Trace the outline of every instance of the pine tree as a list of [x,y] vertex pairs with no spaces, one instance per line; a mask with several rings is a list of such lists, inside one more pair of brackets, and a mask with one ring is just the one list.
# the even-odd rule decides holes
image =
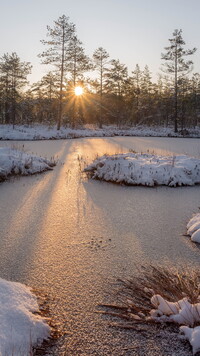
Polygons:
[[174,110],[173,106],[174,100],[174,79],[165,74],[162,78],[163,86],[163,90],[162,101],[163,105],[162,106],[162,114],[165,124],[166,128],[168,126],[171,118],[174,119]]
[[[78,39],[76,35],[74,35],[71,39],[69,43],[69,46],[67,58],[66,69],[70,74],[74,87],[76,86],[77,82],[78,81],[82,79],[83,79],[83,73],[89,71],[93,68],[92,64],[88,56],[84,54],[84,49],[82,46],[82,42]],[[75,31],[75,25],[74,27],[74,33]]]
[[62,120],[63,104],[63,94],[64,78],[66,71],[67,66],[66,64],[69,59],[69,46],[70,42],[74,35],[74,25],[69,22],[69,18],[64,15],[59,17],[57,21],[53,21],[55,22],[54,29],[47,25],[47,37],[50,37],[50,40],[42,40],[41,42],[49,47],[46,51],[39,55],[43,59],[42,63],[47,64],[53,64],[56,68],[59,74],[60,78],[59,102],[59,106],[57,122],[57,128],[59,131],[61,124]]
[[131,122],[133,121],[135,125],[140,119],[140,102],[141,88],[142,70],[141,72],[140,67],[137,63],[133,72],[132,70],[132,75],[130,78],[132,89],[132,103],[130,113],[130,118]]
[[191,70],[193,62],[190,60],[185,60],[184,57],[189,56],[195,53],[196,47],[191,50],[185,50],[184,48],[185,42],[182,37],[182,30],[175,29],[173,33],[173,38],[169,39],[170,45],[171,46],[165,47],[166,53],[161,55],[161,59],[165,60],[166,62],[164,65],[166,72],[174,76],[174,131],[177,132],[178,128],[178,81],[180,75],[185,75]]
[[50,71],[51,72],[49,72],[41,78],[41,80],[37,82],[32,85],[32,91],[34,92],[41,91],[44,97],[48,98],[49,100],[50,101],[51,101],[53,97],[57,96],[58,88],[58,77]]
[[100,95],[100,107],[99,122],[99,126],[102,127],[102,114],[103,96],[103,86],[105,78],[105,74],[107,70],[107,65],[109,62],[108,60],[109,56],[108,52],[104,49],[101,47],[100,47],[93,53],[94,66],[98,73],[99,77],[99,81],[100,91],[99,89]]
[[192,114],[192,123],[195,128],[198,124],[199,117],[200,111],[200,74],[198,73],[194,73],[190,81],[191,90],[190,101],[192,106],[191,110]]
[[149,69],[148,65],[146,65],[142,73],[141,81],[141,85],[140,102],[141,100],[140,109],[143,117],[143,121],[148,121],[148,123],[152,122],[155,111],[156,102],[154,94],[156,94],[156,89],[157,91],[156,85],[152,83],[151,77],[151,73]]
[[132,79],[134,90],[134,91],[136,98],[136,102],[137,112],[139,109],[139,100],[141,89],[141,81],[142,73],[138,64],[136,64],[135,70],[131,73],[133,74]]
[[[31,91],[34,95],[37,101],[37,107],[39,107],[40,114],[41,118],[46,117],[48,121],[52,121],[53,118],[56,117],[57,102],[59,85],[59,81],[57,76],[51,72],[48,72],[46,75],[41,78],[41,80],[35,83],[31,86]],[[42,106],[44,110],[44,113],[42,113]]]
[[[85,54],[84,49],[82,46],[82,42],[78,39],[76,35],[74,34],[69,43],[69,47],[66,64],[66,71],[69,73],[72,85],[70,85],[71,93],[71,101],[73,101],[72,120],[72,127],[75,127],[76,122],[77,110],[79,105],[80,98],[78,98],[74,95],[74,91],[77,84],[83,81],[83,74],[88,71],[90,71],[93,67],[91,61],[87,55]],[[75,34],[75,25],[74,27],[74,32]]]
[[146,65],[142,74],[141,83],[141,89],[143,92],[144,95],[145,93],[148,97],[150,95],[152,88],[151,74],[149,70],[149,67]]
[[27,75],[31,73],[32,65],[28,62],[22,62],[17,54],[14,52],[10,55],[5,53],[0,59],[0,67],[1,83],[4,88],[4,93],[5,113],[6,121],[9,121],[9,114],[11,114],[11,120],[14,128],[16,120],[17,103],[20,97],[20,90],[24,85],[28,83],[27,80]]
[[107,92],[111,94],[112,94],[114,100],[116,104],[116,115],[118,126],[121,124],[122,120],[124,120],[124,112],[123,108],[125,104],[126,87],[129,79],[128,78],[128,71],[127,67],[123,64],[121,64],[119,60],[113,60],[109,63],[111,63],[111,67],[109,69],[106,74],[106,84]]
[[106,77],[107,78],[106,83],[107,88],[112,92],[119,97],[121,97],[123,94],[125,90],[125,85],[128,78],[128,71],[127,67],[123,64],[121,64],[119,60],[113,60],[109,63],[111,63],[111,66],[109,70],[107,70]]

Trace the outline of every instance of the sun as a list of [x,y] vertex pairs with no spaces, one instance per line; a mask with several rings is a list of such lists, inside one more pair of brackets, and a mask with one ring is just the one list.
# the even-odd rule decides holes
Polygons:
[[76,86],[74,90],[76,96],[79,96],[83,94],[83,88],[80,86]]

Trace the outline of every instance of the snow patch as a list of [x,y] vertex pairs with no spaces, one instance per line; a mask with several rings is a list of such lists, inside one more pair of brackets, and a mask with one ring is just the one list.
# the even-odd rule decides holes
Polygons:
[[39,345],[43,340],[48,338],[50,333],[50,328],[42,317],[37,314],[32,314],[39,312],[36,296],[31,292],[30,288],[20,283],[7,281],[0,278],[0,355],[28,356],[32,347]]
[[181,333],[185,334],[184,335],[184,338],[189,341],[192,347],[193,351],[193,355],[195,355],[199,350],[200,352],[200,326],[193,328],[192,328],[185,326],[181,326],[180,329]]
[[191,240],[194,242],[200,243],[200,213],[199,213],[195,215],[190,219],[190,220],[187,225],[187,233],[190,237],[191,235]]
[[151,302],[156,309],[152,309],[150,312],[150,318],[158,322],[172,322],[176,323],[180,325],[180,331],[184,334],[184,338],[189,341],[193,349],[193,355],[200,350],[200,326],[193,326],[200,323],[200,303],[193,304],[189,301],[187,297],[182,299],[177,302],[170,302],[166,300],[160,295],[155,295],[151,298]]

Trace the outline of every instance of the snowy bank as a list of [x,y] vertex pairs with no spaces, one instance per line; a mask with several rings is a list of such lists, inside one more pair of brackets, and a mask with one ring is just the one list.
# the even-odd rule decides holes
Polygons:
[[172,187],[187,185],[194,185],[200,183],[200,160],[198,159],[186,156],[162,156],[146,154],[127,153],[127,154],[106,155],[96,159],[94,162],[84,169],[84,171],[89,173],[92,178],[123,184],[132,185],[138,185],[151,186],[164,185]]
[[18,150],[6,147],[0,147],[0,181],[6,180],[9,176],[14,175],[29,175],[42,172],[42,171],[51,170],[55,164],[54,162],[41,157],[34,156]]
[[20,283],[5,281],[7,280],[0,279],[0,355],[27,356],[31,354],[31,348],[40,344],[43,340],[48,338],[50,333],[50,328],[39,314],[34,314],[39,312],[37,300],[28,287]]
[[0,125],[0,140],[37,140],[60,139],[65,139],[87,137],[102,137],[125,136],[139,136],[143,137],[147,136],[158,137],[200,137],[200,128],[184,130],[180,130],[178,133],[174,133],[173,128],[139,126],[122,129],[112,126],[105,126],[101,129],[86,126],[80,129],[74,129],[62,127],[59,131],[56,128],[56,126],[34,125],[16,125],[13,130],[12,125]]
[[200,243],[200,213],[199,213],[195,215],[190,219],[190,220],[187,225],[187,233],[190,237],[191,235],[191,240],[194,242]]

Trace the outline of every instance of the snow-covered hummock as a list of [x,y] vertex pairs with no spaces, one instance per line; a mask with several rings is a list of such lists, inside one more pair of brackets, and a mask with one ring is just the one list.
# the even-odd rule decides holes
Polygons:
[[80,129],[74,129],[62,127],[60,130],[57,130],[56,126],[34,125],[15,125],[14,130],[12,125],[0,125],[0,140],[34,140],[57,139],[75,138],[84,137],[101,137],[124,136],[143,136],[162,137],[181,137],[185,136],[194,137],[200,137],[200,128],[190,129],[186,130],[187,134],[183,133],[185,132],[175,133],[173,127],[150,127],[142,125],[136,127],[132,127],[121,129],[114,126],[105,126],[101,129],[96,128],[88,125]]
[[200,243],[200,213],[197,214],[191,218],[187,225],[187,233],[190,237],[191,235],[191,240],[194,242]]
[[187,326],[181,326],[180,329],[181,333],[185,334],[184,335],[184,338],[189,341],[192,347],[193,353],[194,356],[199,350],[200,352],[200,326],[194,327],[196,328],[191,328]]
[[128,154],[118,154],[109,156],[105,155],[97,159],[84,170],[92,173],[92,178],[129,185],[142,185],[146,186],[165,185],[172,187],[186,185],[192,185],[200,183],[200,160],[198,159],[186,156],[162,156],[147,154],[126,153]]
[[8,176],[13,175],[26,175],[33,174],[52,169],[55,164],[49,160],[41,157],[33,156],[35,155],[30,155],[24,152],[6,147],[0,147],[0,181],[5,180]]
[[0,356],[10,355],[17,356],[27,356],[31,354],[31,348],[40,344],[43,340],[48,338],[50,333],[50,328],[42,317],[37,314],[32,314],[39,312],[36,296],[32,294],[30,288],[20,283],[7,281],[0,278]]
[[183,338],[187,339],[190,343],[193,350],[193,354],[197,353],[200,349],[200,326],[193,327],[195,323],[200,323],[200,303],[192,304],[188,301],[187,297],[182,299],[177,302],[170,302],[166,300],[160,295],[154,295],[151,299],[151,303],[153,304],[156,309],[151,310],[150,314],[150,318],[157,321],[164,322],[174,322],[180,325],[180,330],[183,335]]

